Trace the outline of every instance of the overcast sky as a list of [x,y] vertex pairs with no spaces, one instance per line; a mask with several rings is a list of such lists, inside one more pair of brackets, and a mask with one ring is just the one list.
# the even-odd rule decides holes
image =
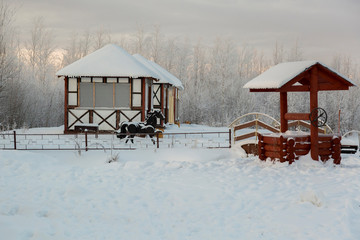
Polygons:
[[298,38],[305,58],[319,60],[329,64],[333,55],[338,54],[348,55],[360,63],[360,0],[11,0],[4,0],[19,5],[16,17],[16,24],[22,34],[28,34],[32,26],[33,19],[40,16],[44,18],[45,25],[51,28],[58,40],[57,44],[61,47],[66,45],[70,34],[74,32],[94,31],[102,27],[115,34],[135,33],[137,24],[143,25],[146,30],[151,31],[153,25],[160,25],[162,33],[166,36],[188,37],[196,42],[200,37],[204,42],[210,43],[218,36],[232,37],[239,46],[246,44],[264,50],[264,54],[271,54],[276,41],[283,44],[285,48],[290,48]]

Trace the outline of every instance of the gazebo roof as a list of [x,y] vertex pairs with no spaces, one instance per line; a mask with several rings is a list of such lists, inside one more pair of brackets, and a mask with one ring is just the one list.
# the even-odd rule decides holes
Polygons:
[[65,76],[80,77],[84,76],[103,77],[131,77],[135,78],[142,77],[147,77],[157,79],[161,78],[157,74],[137,60],[123,49],[115,44],[109,44],[80,59],[58,71],[56,74],[58,76]]
[[269,69],[244,85],[244,88],[249,88],[253,92],[261,92],[304,91],[310,91],[310,70],[315,67],[318,69],[318,90],[348,90],[349,86],[356,86],[350,79],[344,76],[327,66],[317,61],[299,61],[297,62],[291,62],[281,63]]
[[169,72],[156,63],[145,58],[139,54],[134,54],[133,56],[140,62],[142,63],[151,70],[155,72],[160,78],[158,83],[168,83],[178,88],[179,89],[183,90],[184,88],[180,80],[173,75]]

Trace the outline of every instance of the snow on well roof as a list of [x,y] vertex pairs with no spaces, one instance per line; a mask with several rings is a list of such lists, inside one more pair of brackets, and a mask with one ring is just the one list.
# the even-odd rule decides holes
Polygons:
[[310,68],[316,64],[319,64],[333,72],[343,78],[349,82],[353,85],[355,85],[351,80],[329,67],[317,61],[299,61],[295,62],[291,62],[281,63],[271,68],[266,71],[245,84],[243,88],[258,89],[276,89],[280,88],[295,77]]
[[178,88],[178,89],[183,90],[184,88],[180,80],[159,65],[154,62],[149,60],[145,58],[139,54],[134,54],[133,56],[140,62],[160,76],[160,81],[157,83],[168,83],[173,85]]
[[161,78],[159,76],[141,63],[123,49],[115,44],[109,44],[80,59],[58,71],[56,74],[58,76],[74,76],[78,77],[83,76],[110,77],[131,77],[135,78],[140,77],[151,77],[157,79]]

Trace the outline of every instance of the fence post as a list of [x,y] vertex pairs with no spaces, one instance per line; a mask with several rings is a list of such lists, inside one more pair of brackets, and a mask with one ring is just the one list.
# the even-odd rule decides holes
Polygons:
[[16,131],[13,131],[14,141],[14,150],[18,149],[17,148],[16,143]]
[[231,143],[232,141],[231,136],[231,132],[232,132],[230,128],[229,131],[229,148],[231,148]]
[[85,151],[88,151],[88,144],[87,131],[85,131]]
[[159,132],[156,133],[157,143],[157,148],[159,148]]

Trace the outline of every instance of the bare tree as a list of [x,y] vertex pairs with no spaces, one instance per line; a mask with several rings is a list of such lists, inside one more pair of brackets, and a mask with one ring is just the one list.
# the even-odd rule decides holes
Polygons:
[[90,53],[91,46],[92,40],[92,36],[90,32],[86,30],[81,37],[78,34],[74,33],[72,34],[69,46],[66,48],[66,52],[63,56],[63,61],[62,66],[66,66],[83,57]]
[[111,42],[111,35],[109,31],[104,29],[102,26],[100,29],[99,29],[95,32],[94,41],[94,50],[100,49],[101,48],[107,44]]
[[298,40],[297,38],[293,46],[290,50],[288,56],[287,61],[300,61],[304,59],[303,57],[303,53]]
[[276,41],[273,51],[273,64],[276,65],[284,61],[284,52],[285,54],[284,50],[283,45],[278,43],[278,41]]
[[20,92],[17,87],[17,81],[19,74],[20,68],[17,59],[17,47],[15,39],[15,32],[13,27],[13,23],[15,11],[15,9],[3,1],[0,1],[0,123],[12,124],[17,118],[16,110],[18,106],[18,99]]
[[149,57],[149,54],[147,50],[147,47],[149,43],[149,39],[148,34],[145,33],[144,26],[140,24],[137,24],[136,28],[137,30],[133,37],[134,37],[134,42],[133,53],[138,53],[145,57]]
[[162,40],[161,32],[160,30],[160,26],[158,25],[154,25],[154,30],[152,34],[151,35],[151,60],[157,63],[159,63],[160,59]]

